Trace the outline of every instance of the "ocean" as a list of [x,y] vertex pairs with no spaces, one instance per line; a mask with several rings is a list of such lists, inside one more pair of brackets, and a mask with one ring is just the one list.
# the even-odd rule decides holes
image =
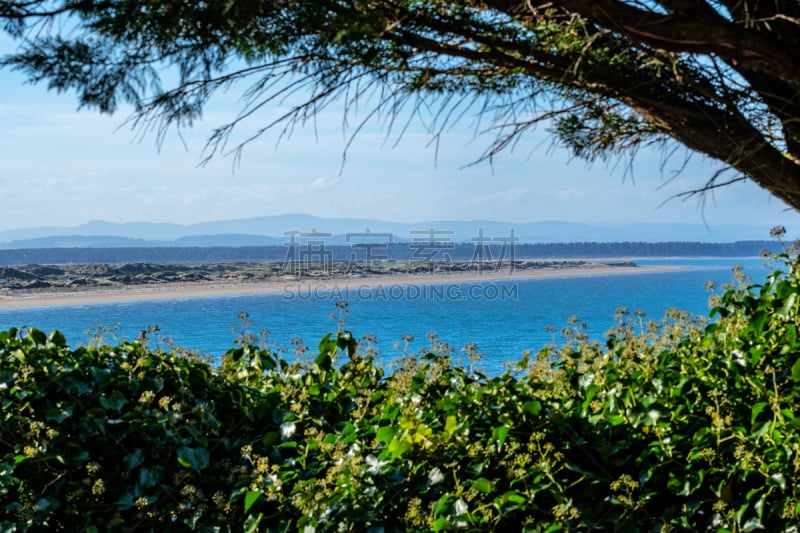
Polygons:
[[[63,332],[72,346],[87,344],[98,331],[109,344],[137,338],[140,331],[154,325],[160,328],[153,341],[164,349],[170,343],[217,359],[232,347],[242,327],[239,315],[247,312],[250,332],[268,331],[267,343],[274,349],[284,351],[289,359],[300,341],[313,350],[326,333],[335,332],[339,321],[359,339],[368,334],[375,337],[381,365],[401,357],[408,338],[413,337],[407,348],[410,354],[430,346],[429,333],[453,347],[453,357],[466,359],[461,348],[471,342],[484,357],[477,366],[488,374],[501,373],[506,362],[518,360],[526,349],[535,352],[551,342],[561,342],[560,331],[573,316],[588,324],[589,337],[600,341],[613,325],[615,312],[619,307],[646,312],[648,318],[661,319],[668,308],[679,308],[696,315],[708,316],[708,301],[712,292],[705,288],[706,282],[731,283],[733,265],[738,264],[758,284],[770,270],[760,258],[636,260],[639,265],[683,265],[686,270],[653,273],[476,282],[452,284],[398,286],[334,290],[323,292],[290,292],[245,296],[227,296],[0,310],[0,329],[27,326],[49,331],[57,329]],[[342,300],[348,303],[343,313],[336,304]]]

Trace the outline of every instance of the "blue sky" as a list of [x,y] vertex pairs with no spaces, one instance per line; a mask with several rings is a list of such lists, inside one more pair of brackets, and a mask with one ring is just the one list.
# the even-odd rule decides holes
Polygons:
[[[239,106],[234,93],[213,100],[200,124],[183,132],[183,140],[172,130],[159,150],[154,134],[140,138],[123,125],[128,113],[124,109],[109,117],[87,109],[78,113],[75,95],[50,93],[42,86],[24,85],[22,76],[3,69],[0,104],[0,160],[0,191],[3,207],[0,213],[0,230],[41,226],[71,226],[97,219],[119,222],[143,221],[184,223],[303,212],[322,217],[357,217],[409,222],[438,219],[463,220],[486,219],[513,222],[560,220],[591,223],[652,222],[703,223],[703,215],[695,200],[668,199],[678,193],[699,186],[719,165],[694,157],[683,173],[668,183],[669,172],[682,162],[679,156],[661,173],[659,153],[642,151],[635,161],[633,181],[622,172],[625,167],[571,160],[565,150],[553,149],[544,131],[526,136],[514,152],[504,153],[493,162],[469,167],[491,140],[488,136],[475,138],[469,118],[444,136],[437,155],[430,145],[430,135],[418,124],[409,130],[395,147],[378,124],[371,124],[357,136],[342,167],[342,154],[349,136],[342,129],[342,109],[331,108],[320,113],[315,125],[296,129],[290,138],[277,143],[277,131],[250,143],[235,170],[232,158],[218,157],[205,167],[198,167],[205,140],[213,128],[233,118]],[[764,191],[749,183],[723,188],[705,208],[705,222],[710,226],[733,223],[800,227],[800,217]],[[238,134],[245,136],[282,110],[277,105],[244,125]]]

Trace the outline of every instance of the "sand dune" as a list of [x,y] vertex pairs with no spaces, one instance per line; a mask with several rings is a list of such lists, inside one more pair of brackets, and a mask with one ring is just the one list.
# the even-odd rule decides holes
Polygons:
[[324,279],[288,278],[255,282],[181,282],[152,285],[127,285],[110,288],[98,287],[82,289],[0,292],[0,309],[51,306],[61,306],[147,300],[195,298],[238,295],[283,294],[290,298],[297,294],[321,294],[327,291],[346,291],[351,294],[374,287],[444,284],[471,282],[512,282],[516,280],[561,277],[596,276],[654,273],[686,269],[682,266],[621,266],[588,265],[575,267],[475,272],[470,271],[405,274],[394,273],[360,277],[332,277]]

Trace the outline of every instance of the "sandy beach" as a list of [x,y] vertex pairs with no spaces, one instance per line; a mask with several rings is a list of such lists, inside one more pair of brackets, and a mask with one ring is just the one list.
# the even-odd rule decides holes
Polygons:
[[378,275],[353,278],[337,277],[322,279],[301,278],[249,283],[245,282],[220,282],[170,283],[155,285],[132,285],[109,288],[103,287],[85,289],[0,293],[0,309],[74,305],[151,300],[197,298],[223,296],[269,294],[285,294],[288,298],[295,294],[320,294],[326,291],[356,291],[376,287],[442,284],[473,282],[494,283],[528,279],[640,274],[679,270],[687,268],[682,266],[597,266],[584,268],[540,269],[505,271],[464,272]]

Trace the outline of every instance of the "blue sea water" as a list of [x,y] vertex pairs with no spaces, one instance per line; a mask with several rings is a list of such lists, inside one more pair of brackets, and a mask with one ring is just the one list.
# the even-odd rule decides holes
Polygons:
[[312,349],[326,333],[337,330],[337,301],[347,300],[346,327],[358,338],[368,333],[378,337],[379,361],[385,363],[402,356],[403,335],[411,335],[414,339],[409,348],[412,353],[429,345],[426,335],[432,332],[455,349],[455,357],[466,343],[475,343],[484,357],[479,366],[489,374],[500,373],[504,362],[518,360],[524,350],[536,351],[560,337],[558,333],[572,315],[588,324],[590,337],[600,340],[613,323],[617,307],[644,311],[649,318],[660,319],[668,308],[679,308],[697,315],[707,315],[710,291],[703,287],[709,280],[720,284],[732,282],[731,267],[737,263],[757,283],[771,270],[759,258],[737,259],[680,259],[636,260],[639,265],[686,265],[686,270],[653,273],[476,282],[456,284],[398,286],[317,292],[291,292],[263,295],[213,297],[0,310],[0,328],[28,326],[48,331],[60,329],[73,347],[88,342],[91,332],[104,328],[112,330],[104,335],[107,342],[133,339],[150,325],[159,325],[160,335],[172,339],[176,345],[218,358],[234,345],[240,325],[237,314],[248,312],[252,331],[270,330],[269,343],[291,350],[292,339],[300,338]]

